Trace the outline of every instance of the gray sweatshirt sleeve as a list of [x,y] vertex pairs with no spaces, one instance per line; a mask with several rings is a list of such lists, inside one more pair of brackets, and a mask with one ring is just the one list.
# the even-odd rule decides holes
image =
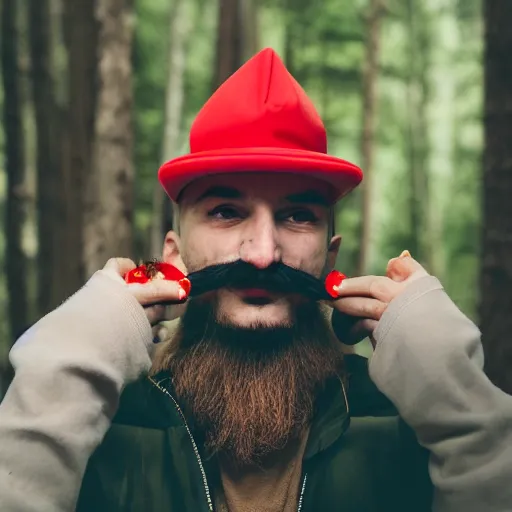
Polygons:
[[395,405],[404,419],[415,432],[420,443],[430,451],[430,471],[435,490],[433,512],[512,512],[512,397],[504,393],[492,384],[483,372],[483,354],[479,329],[460,312],[444,291],[442,286],[436,278],[428,276],[411,283],[404,293],[391,302],[374,333],[377,346],[370,363],[370,375],[378,387]]
[[85,286],[61,306],[42,319],[20,338],[11,351],[10,357],[15,370],[15,377],[0,407],[0,510],[4,512],[69,512],[75,509],[75,504],[89,457],[102,440],[116,411],[122,388],[149,369],[152,346],[151,328],[143,309],[122,283],[103,271],[98,271]]

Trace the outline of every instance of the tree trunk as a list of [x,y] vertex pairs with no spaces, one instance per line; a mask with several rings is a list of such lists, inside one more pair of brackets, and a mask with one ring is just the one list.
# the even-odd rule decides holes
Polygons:
[[[179,148],[180,132],[184,99],[184,76],[186,64],[186,46],[190,27],[188,21],[186,0],[175,0],[171,10],[169,32],[168,72],[166,94],[166,104],[163,139],[162,144],[163,162],[177,156]],[[162,251],[163,240],[167,231],[168,221],[172,216],[172,207],[168,208],[170,201],[158,182],[154,190],[150,250],[152,257],[159,257]]]
[[433,223],[432,206],[430,156],[430,139],[428,113],[431,97],[430,75],[431,65],[431,31],[430,20],[431,15],[426,6],[419,2],[416,12],[416,28],[415,32],[417,53],[416,77],[418,90],[416,120],[416,148],[418,173],[417,188],[418,200],[421,216],[421,229],[418,237],[420,244],[420,251],[424,265],[430,273],[437,275],[437,269],[435,263],[436,257],[436,245],[441,242],[436,239]]
[[243,60],[245,61],[249,59],[257,53],[260,45],[259,38],[259,26],[258,9],[257,4],[258,0],[240,0],[241,12],[241,17],[243,30],[242,34],[243,38]]
[[363,121],[361,146],[362,158],[362,167],[365,174],[362,190],[362,209],[361,242],[358,266],[358,275],[367,274],[371,245],[372,205],[372,179],[374,159],[377,94],[376,89],[379,71],[380,39],[380,29],[383,10],[381,0],[371,0],[367,20],[367,35],[365,60],[363,64]]
[[416,125],[417,106],[415,75],[416,60],[415,35],[415,29],[414,0],[407,0],[406,11],[407,9],[407,20],[408,38],[407,42],[408,48],[406,95],[405,94],[406,112],[406,135],[405,139],[407,148],[409,183],[409,216],[410,220],[409,237],[409,246],[407,247],[416,258],[421,259],[420,251],[421,213],[419,182],[418,177],[420,172],[418,168]]
[[480,319],[486,353],[487,371],[492,380],[506,392],[512,393],[512,345],[510,341],[512,329],[512,161],[512,61],[509,56],[512,45],[512,3],[508,0],[484,0],[485,33],[485,112],[484,119],[485,141],[483,179],[483,218],[482,241]]
[[213,88],[215,90],[242,65],[244,57],[244,47],[243,36],[244,30],[242,17],[241,0],[219,0],[217,39],[216,64],[215,68]]
[[62,241],[62,220],[65,214],[59,171],[60,157],[58,151],[57,124],[58,120],[53,71],[50,0],[30,0],[29,5],[29,33],[32,77],[32,91],[34,106],[36,128],[37,156],[37,199],[38,245],[37,271],[38,281],[38,308],[40,317],[57,306],[65,297],[60,297],[58,291],[59,272],[59,258],[57,254]]
[[283,52],[285,65],[290,74],[296,78],[295,51],[296,53],[298,41],[295,17],[295,11],[293,7],[293,0],[283,0],[284,4],[283,6],[285,31],[284,34],[284,47]]
[[133,196],[133,185],[134,171],[133,167],[132,86],[131,52],[134,27],[131,0],[97,0],[95,14],[98,23],[97,66],[97,101],[95,111],[93,149],[93,159],[89,173],[86,179],[86,201],[84,235],[84,252],[87,277],[102,267],[110,257],[122,255],[131,256],[132,250]]
[[216,61],[213,84],[213,90],[215,90],[240,67],[257,52],[259,45],[259,34],[257,0],[218,0],[218,15]]
[[27,259],[22,246],[23,229],[27,216],[27,206],[28,192],[26,188],[25,145],[23,126],[23,90],[19,66],[19,61],[18,0],[4,0],[2,4],[1,53],[2,78],[4,90],[5,165],[7,180],[6,218],[5,222],[6,236],[6,267],[10,339],[14,341],[21,332],[26,328],[28,320],[27,275]]
[[426,265],[429,271],[434,272],[431,246],[434,245],[432,230],[432,222],[430,212],[430,201],[429,138],[427,113],[430,97],[429,77],[428,72],[430,63],[429,50],[429,36],[428,17],[420,2],[416,0],[408,0],[406,7],[407,12],[408,46],[408,74],[406,88],[406,107],[407,115],[406,140],[408,156],[410,190],[409,203],[410,224],[408,249],[422,264]]
[[64,3],[65,9],[63,22],[64,36],[67,48],[68,60],[67,70],[68,78],[68,106],[64,115],[60,138],[63,163],[62,173],[63,191],[63,199],[65,203],[65,214],[62,220],[64,236],[60,250],[60,265],[59,294],[64,298],[77,290],[85,281],[83,230],[85,201],[84,197],[87,180],[92,174],[92,160],[94,117],[96,102],[96,72],[97,26],[95,16],[95,2],[69,1]]

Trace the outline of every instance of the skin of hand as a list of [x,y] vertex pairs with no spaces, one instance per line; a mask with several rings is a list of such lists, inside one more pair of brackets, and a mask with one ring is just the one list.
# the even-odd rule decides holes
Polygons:
[[[106,264],[102,271],[113,279],[124,284],[130,292],[144,308],[149,322],[155,328],[161,321],[179,317],[184,307],[183,301],[187,298],[183,296],[184,292],[178,282],[160,279],[157,279],[144,284],[134,283],[127,284],[124,280],[124,275],[138,266],[132,260],[125,258],[111,258]],[[175,261],[174,263],[182,272],[186,274],[186,269],[181,261],[179,262]]]
[[341,298],[331,303],[332,307],[341,313],[346,320],[339,322],[337,333],[344,340],[351,342],[357,342],[369,336],[375,349],[375,342],[372,335],[380,319],[391,301],[402,293],[411,282],[429,274],[417,261],[413,259],[408,251],[403,251],[400,256],[392,259],[388,263],[385,276],[364,276],[345,279],[337,291]]

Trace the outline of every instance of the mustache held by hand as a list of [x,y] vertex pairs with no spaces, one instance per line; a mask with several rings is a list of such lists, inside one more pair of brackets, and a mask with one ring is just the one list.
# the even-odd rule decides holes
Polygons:
[[289,266],[281,262],[277,262],[264,269],[259,269],[248,263],[241,260],[212,265],[186,275],[170,264],[153,261],[144,263],[124,276],[127,283],[137,282],[141,283],[148,282],[154,279],[165,279],[177,281],[182,285],[186,284],[188,289],[188,296],[195,297],[222,288],[246,289],[253,288],[262,288],[272,292],[303,295],[313,301],[332,300],[338,297],[336,287],[340,285],[346,276],[337,270],[332,271],[321,279],[301,270]]
[[191,283],[190,297],[194,297],[221,288],[247,289],[252,288],[262,288],[272,292],[287,294],[297,294],[305,296],[314,301],[331,300],[338,295],[331,288],[339,285],[345,276],[337,271],[332,271],[325,279],[319,279],[308,273],[279,262],[275,263],[264,269],[259,269],[241,260],[213,265],[191,273],[187,276]]

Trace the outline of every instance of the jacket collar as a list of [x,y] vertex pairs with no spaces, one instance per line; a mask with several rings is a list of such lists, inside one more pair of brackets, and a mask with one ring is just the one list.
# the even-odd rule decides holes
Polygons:
[[323,451],[333,444],[336,440],[340,438],[348,428],[350,423],[350,409],[345,385],[339,378],[334,378],[326,383],[324,390],[320,395],[317,401],[317,408],[315,416],[312,422],[304,455],[304,460],[308,460],[318,453]]

